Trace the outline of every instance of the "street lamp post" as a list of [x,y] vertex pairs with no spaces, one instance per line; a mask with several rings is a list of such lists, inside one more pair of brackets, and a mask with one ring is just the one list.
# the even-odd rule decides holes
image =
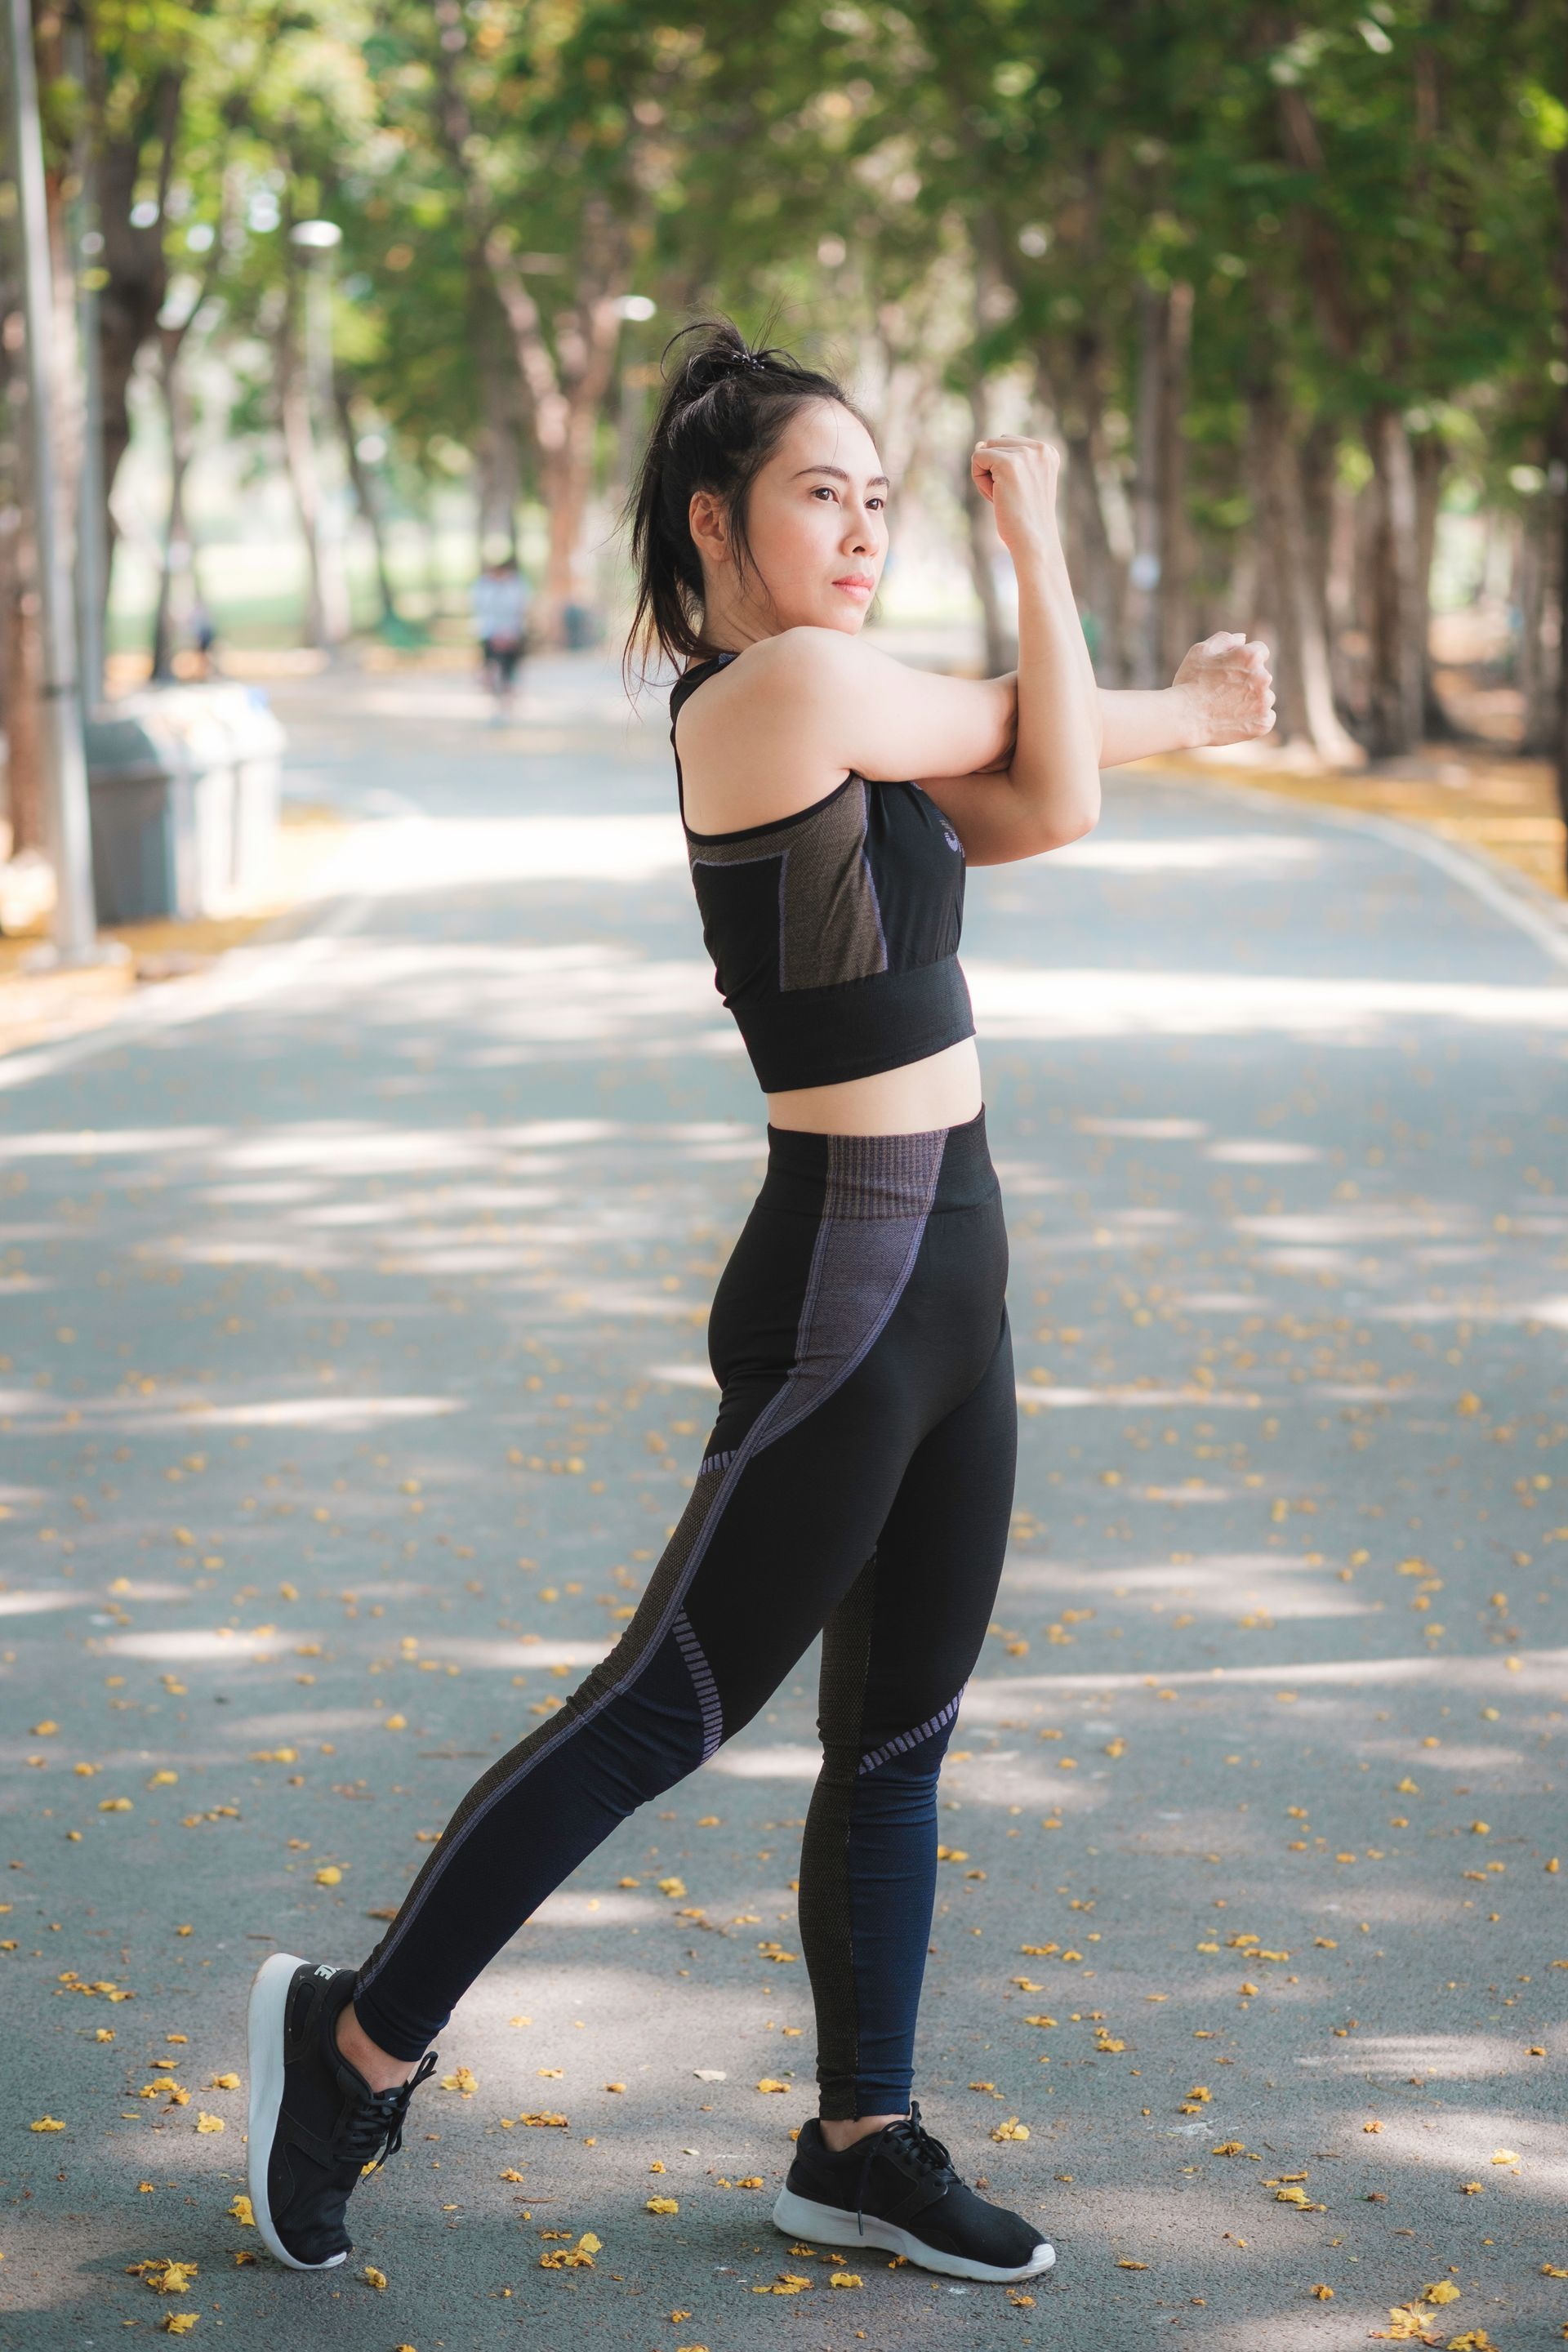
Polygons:
[[307,257],[305,300],[305,364],[314,488],[311,523],[312,552],[323,639],[328,646],[342,643],[350,634],[351,621],[339,485],[328,479],[325,454],[331,441],[334,412],[331,310],[331,256],[342,237],[338,225],[323,218],[295,223],[289,239]]

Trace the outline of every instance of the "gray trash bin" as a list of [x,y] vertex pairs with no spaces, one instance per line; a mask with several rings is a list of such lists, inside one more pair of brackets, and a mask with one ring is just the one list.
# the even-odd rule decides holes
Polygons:
[[87,740],[94,886],[100,923],[233,912],[267,886],[278,819],[284,733],[259,689],[231,681],[207,685],[144,688],[115,704],[88,723]]

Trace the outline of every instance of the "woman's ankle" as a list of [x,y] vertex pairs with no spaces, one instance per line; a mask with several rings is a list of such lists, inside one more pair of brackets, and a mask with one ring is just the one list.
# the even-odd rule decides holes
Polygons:
[[900,2119],[910,2112],[907,2107],[899,2115],[889,2114],[847,2119],[819,2119],[819,2126],[826,2145],[835,2152],[841,2152],[862,2138],[873,2136],[890,2123]]
[[340,2054],[363,2075],[374,2092],[398,2086],[413,2074],[416,2062],[399,2059],[382,2050],[363,2029],[352,1998],[343,2003],[334,2023],[334,2041]]

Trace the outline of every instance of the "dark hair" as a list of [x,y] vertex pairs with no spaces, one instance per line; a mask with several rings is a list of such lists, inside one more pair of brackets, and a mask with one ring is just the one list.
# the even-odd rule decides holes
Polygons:
[[[750,486],[797,410],[812,402],[828,400],[861,415],[835,378],[805,367],[781,348],[750,346],[731,319],[721,316],[691,322],[670,339],[662,356],[666,373],[659,406],[626,511],[638,589],[623,665],[628,670],[633,651],[687,659],[702,654],[703,572],[689,523],[689,500],[698,489],[710,490],[723,501],[741,568],[750,553],[745,529],[745,504]],[[670,352],[686,343],[673,373],[667,367]]]

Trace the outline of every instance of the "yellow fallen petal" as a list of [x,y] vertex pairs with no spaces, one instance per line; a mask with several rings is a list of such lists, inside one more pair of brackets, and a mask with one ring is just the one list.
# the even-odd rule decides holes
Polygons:
[[363,2273],[364,2279],[373,2288],[379,2292],[386,2290],[387,2281],[385,2274],[378,2269],[367,2264]]
[[50,2132],[63,2130],[66,2126],[64,2121],[47,2115],[31,2123],[30,2129],[35,2132]]
[[645,2209],[655,2213],[674,2213],[679,2210],[679,2200],[668,2198],[657,2197],[645,2200]]
[[239,2087],[241,2077],[236,2073],[230,2072],[211,2078],[210,2086],[230,2090]]
[[199,2133],[207,2134],[223,2133],[226,2127],[226,2121],[223,2117],[199,2110],[195,2128]]
[[163,2323],[163,2331],[180,2336],[187,2333],[196,2326],[199,2315],[195,2313],[168,2314]]
[[1436,2305],[1445,2305],[1459,2298],[1460,2291],[1450,2280],[1442,2280],[1427,2285],[1423,2291],[1424,2298],[1428,2304]]
[[335,1886],[342,1882],[342,1871],[337,1866],[329,1864],[318,1869],[314,1874],[314,1883],[325,1886]]
[[226,2210],[228,2216],[245,2226],[256,2226],[250,2197],[242,2193],[237,2193]]
[[864,2282],[859,2274],[843,2272],[832,2273],[829,2278],[829,2286],[835,2288],[860,2288]]

